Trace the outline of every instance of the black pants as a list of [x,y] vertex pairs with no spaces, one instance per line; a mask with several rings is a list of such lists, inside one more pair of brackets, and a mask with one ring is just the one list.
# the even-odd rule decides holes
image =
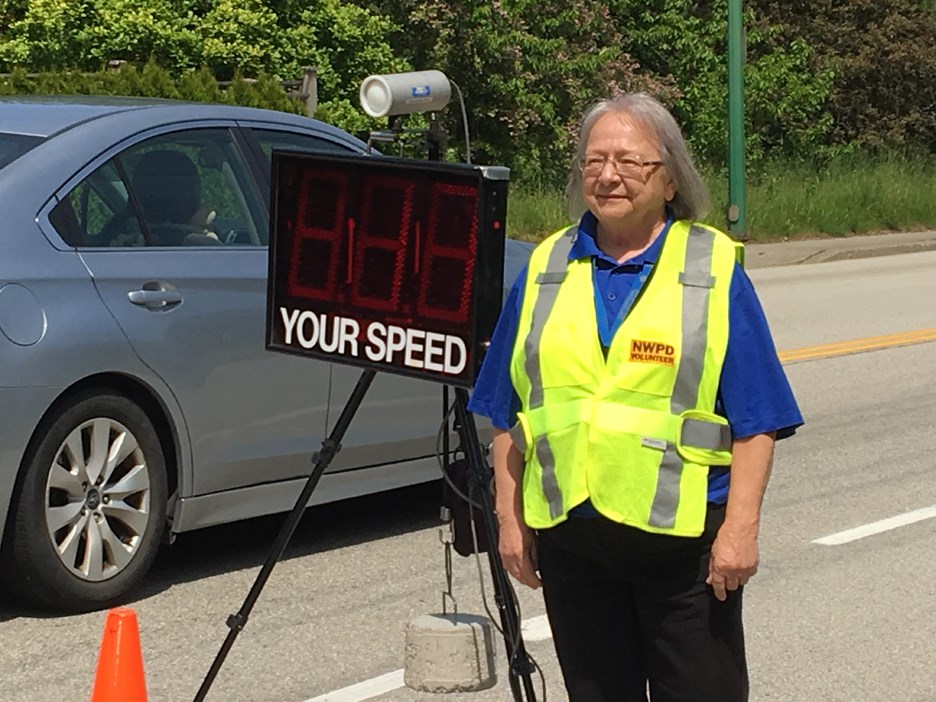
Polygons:
[[603,518],[571,518],[556,527],[539,532],[537,540],[546,607],[570,702],[645,702],[648,698],[654,702],[745,702],[748,698],[748,680],[744,648],[741,590],[730,592],[726,602],[717,601],[706,581],[711,544],[724,517],[724,508],[710,506],[704,535],[695,539],[654,535]]

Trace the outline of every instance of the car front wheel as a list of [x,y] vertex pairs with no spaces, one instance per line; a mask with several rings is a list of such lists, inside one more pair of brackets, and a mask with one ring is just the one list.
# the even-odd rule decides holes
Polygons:
[[138,405],[120,394],[85,395],[43,422],[26,462],[13,517],[9,544],[14,589],[32,603],[61,611],[84,611],[113,605],[145,575],[155,557],[166,521],[166,461],[152,422]]

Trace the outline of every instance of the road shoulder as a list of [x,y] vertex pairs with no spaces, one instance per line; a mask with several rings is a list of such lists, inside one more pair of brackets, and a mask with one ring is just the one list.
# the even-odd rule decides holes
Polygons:
[[904,232],[834,238],[798,240],[770,243],[751,243],[746,245],[745,267],[749,269],[863,258],[936,250],[936,231]]

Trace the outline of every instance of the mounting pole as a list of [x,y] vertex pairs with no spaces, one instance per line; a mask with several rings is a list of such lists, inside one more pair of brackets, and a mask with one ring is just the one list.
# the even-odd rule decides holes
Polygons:
[[736,241],[747,236],[746,211],[744,104],[743,74],[745,58],[745,41],[742,12],[742,0],[728,0],[728,123],[729,145],[729,199],[727,216],[729,232]]

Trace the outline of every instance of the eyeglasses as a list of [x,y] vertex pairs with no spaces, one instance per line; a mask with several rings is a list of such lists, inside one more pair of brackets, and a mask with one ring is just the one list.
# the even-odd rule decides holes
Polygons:
[[593,155],[584,157],[579,163],[579,167],[584,177],[589,178],[599,177],[604,170],[606,163],[610,162],[619,177],[626,178],[641,177],[646,166],[661,166],[665,163],[661,160],[647,160],[630,157],[608,157]]

